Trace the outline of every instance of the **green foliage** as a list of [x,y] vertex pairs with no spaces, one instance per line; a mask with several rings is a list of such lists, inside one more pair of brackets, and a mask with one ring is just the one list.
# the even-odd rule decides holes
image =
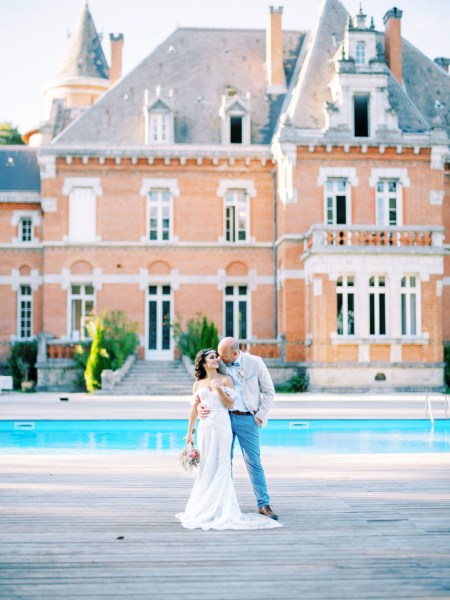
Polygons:
[[197,353],[200,349],[207,348],[217,348],[219,341],[218,331],[214,323],[208,320],[206,316],[197,313],[196,317],[188,321],[186,331],[183,331],[179,323],[174,324],[174,333],[178,347],[182,355],[186,355],[193,361]]
[[24,142],[17,128],[13,127],[10,122],[0,122],[0,145],[24,145]]
[[109,357],[110,363],[110,369],[117,370],[122,366],[129,355],[134,354],[139,344],[139,339],[137,335],[138,324],[129,322],[126,314],[122,311],[114,311],[109,314],[104,313],[103,318],[105,347]]
[[444,373],[444,381],[448,391],[449,388],[450,390],[450,343],[447,343],[444,347],[444,360],[445,364]]
[[306,392],[309,383],[307,373],[297,372],[289,379],[285,383],[276,385],[275,388],[277,392],[292,393],[297,393]]
[[13,384],[15,389],[19,389],[22,381],[37,381],[37,372],[35,367],[37,356],[37,343],[35,339],[30,341],[24,341],[16,342],[12,345],[10,354],[8,361],[9,371],[13,378]]
[[[87,390],[91,392],[101,388],[101,372],[106,369],[117,370],[123,365],[127,357],[135,352],[139,342],[136,323],[130,323],[123,311],[114,311],[108,314],[105,310],[101,318],[97,318],[94,323],[90,325],[91,329],[90,334],[93,339],[86,365],[84,376]],[[82,366],[87,353],[80,344],[77,348],[75,359]]]
[[86,389],[90,392],[101,388],[101,374],[104,369],[108,369],[110,364],[108,355],[105,346],[103,322],[97,317],[93,326],[94,330],[93,335],[93,340],[89,356],[86,367],[85,373]]
[[[78,343],[75,348],[74,359],[77,371],[77,375],[74,381],[75,386],[81,391],[86,391],[86,383],[85,379],[84,374],[86,370],[87,364],[89,358],[91,345],[91,341],[83,341]],[[82,373],[78,374],[80,370]]]

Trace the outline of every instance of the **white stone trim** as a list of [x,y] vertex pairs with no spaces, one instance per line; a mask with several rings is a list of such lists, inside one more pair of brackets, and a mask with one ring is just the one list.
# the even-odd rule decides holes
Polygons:
[[178,197],[180,194],[178,184],[178,180],[173,178],[143,178],[140,190],[140,196],[146,197],[152,189],[168,189],[173,197]]
[[44,197],[46,198],[42,198],[41,203],[42,209],[44,213],[56,212],[57,208],[57,198],[55,197]]
[[56,156],[52,155],[38,155],[38,164],[39,162],[41,180],[52,179],[56,178]]
[[[33,227],[40,225],[41,219],[38,211],[34,210],[16,210],[12,212],[11,223],[13,226],[17,226],[22,218],[31,218]],[[33,237],[34,239],[34,234]]]
[[245,179],[219,179],[219,186],[217,189],[217,196],[223,198],[228,190],[235,189],[244,189],[250,198],[256,197],[256,189],[253,180]]
[[320,167],[317,182],[318,187],[323,187],[328,179],[347,179],[351,186],[357,187],[359,184],[359,180],[356,173],[356,168],[352,167]]
[[282,269],[278,271],[277,278],[279,282],[283,282],[289,280],[305,280],[305,270],[296,270]]
[[440,206],[443,204],[445,193],[443,190],[431,190],[430,193],[429,197],[429,201],[430,205]]
[[91,188],[96,196],[103,196],[103,190],[101,186],[101,182],[100,178],[86,177],[68,177],[64,179],[62,191],[62,195],[69,196],[74,188]]
[[444,145],[440,146],[433,146],[431,150],[430,165],[431,170],[444,170],[445,158],[448,151],[448,147]]
[[33,269],[30,271],[30,275],[20,275],[19,269],[12,269],[9,275],[0,276],[0,285],[10,286],[11,290],[17,292],[21,284],[22,285],[30,285],[32,291],[36,291],[43,283],[43,277],[39,273],[38,269]]
[[408,176],[408,169],[404,168],[371,168],[371,175],[369,179],[369,187],[375,187],[380,179],[394,179],[399,180],[404,188],[410,187],[410,180]]

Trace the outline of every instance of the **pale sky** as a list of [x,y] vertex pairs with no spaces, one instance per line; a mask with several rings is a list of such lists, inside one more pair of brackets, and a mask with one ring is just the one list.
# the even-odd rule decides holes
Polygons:
[[[310,30],[315,22],[322,0],[219,0],[89,0],[89,6],[98,32],[103,33],[103,47],[109,63],[109,33],[123,33],[125,38],[124,53],[124,75],[138,64],[178,26],[241,28],[264,29],[269,5],[283,5],[283,29]],[[0,0],[1,35],[0,42],[0,121],[10,121],[23,132],[38,125],[42,119],[42,92],[45,85],[57,72],[67,44],[67,33],[73,29],[82,7],[82,0]],[[383,17],[386,11],[394,6],[403,10],[402,35],[429,57],[444,56],[450,57],[450,0],[398,0],[363,0],[364,13],[374,17],[376,30],[384,30]],[[352,15],[358,11],[358,0],[341,0]]]

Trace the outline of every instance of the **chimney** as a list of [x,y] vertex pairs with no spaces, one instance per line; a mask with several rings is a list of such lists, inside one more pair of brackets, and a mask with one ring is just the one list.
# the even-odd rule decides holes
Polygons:
[[383,19],[385,26],[385,53],[386,61],[393,75],[400,85],[402,85],[402,49],[401,26],[401,20],[403,11],[395,7],[387,11]]
[[283,61],[283,44],[282,19],[283,7],[276,8],[270,5],[270,12],[268,16],[268,20],[266,34],[266,65],[268,93],[275,94],[282,94],[286,92],[286,85]]
[[113,85],[121,77],[122,73],[122,55],[124,40],[123,33],[117,34],[110,34],[111,56],[111,63],[109,72],[109,76],[110,84]]

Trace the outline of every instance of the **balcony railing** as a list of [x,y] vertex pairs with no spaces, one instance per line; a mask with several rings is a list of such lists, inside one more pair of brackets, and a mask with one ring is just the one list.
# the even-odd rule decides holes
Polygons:
[[379,247],[386,247],[386,249],[403,248],[438,248],[443,246],[444,227],[415,227],[373,226],[369,225],[359,226],[353,225],[327,226],[315,225],[307,233],[304,240],[305,252],[321,251],[327,248],[332,250],[351,247],[356,248]]

